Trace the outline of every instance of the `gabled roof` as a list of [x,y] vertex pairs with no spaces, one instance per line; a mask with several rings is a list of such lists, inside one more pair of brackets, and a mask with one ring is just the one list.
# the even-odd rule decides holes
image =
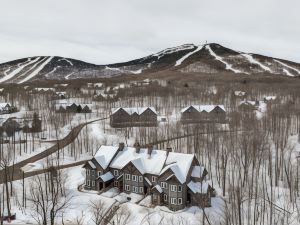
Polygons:
[[92,169],[96,169],[96,167],[92,161],[89,161],[87,162]]
[[140,115],[148,109],[149,109],[155,113],[156,115],[157,113],[154,107],[133,107],[131,108],[116,108],[112,109],[112,114],[113,114],[120,110],[121,109],[122,109],[128,113],[130,115],[134,114],[135,113],[139,115]]
[[163,150],[152,150],[152,152],[150,156],[148,153],[148,149],[144,148],[140,149],[139,153],[136,153],[136,148],[129,147],[125,147],[122,151],[119,152],[112,162],[110,166],[110,167],[118,169],[122,169],[130,162],[138,169],[141,174],[150,173],[148,174],[158,175],[163,167],[167,156],[167,152]]
[[216,107],[220,107],[222,110],[226,111],[224,105],[190,105],[192,106],[185,107],[185,108],[181,110],[181,113],[185,112],[187,110],[191,107],[192,107],[199,112],[208,112],[208,113],[215,109]]
[[182,184],[186,182],[187,176],[192,164],[194,157],[195,157],[194,154],[188,154],[182,153],[170,152],[165,163],[165,167],[163,169],[160,174],[161,175],[167,171],[169,169],[172,171],[180,183],[182,183]]
[[0,110],[8,106],[9,108],[10,104],[8,103],[0,103]]
[[159,186],[161,185],[155,185],[152,189],[152,190],[156,190],[160,193],[164,192],[163,191],[161,187]]
[[196,182],[190,181],[187,185],[190,190],[194,193],[200,193],[204,194],[207,193],[210,186],[209,183],[205,182]]
[[114,146],[106,146],[102,145],[98,150],[94,156],[95,159],[100,166],[104,169],[106,169],[109,165],[112,160],[118,149],[118,147]]
[[106,182],[113,179],[114,177],[112,173],[110,172],[108,172],[104,174],[100,176],[99,175],[99,179],[100,179],[104,182]]
[[201,178],[205,169],[205,167],[201,166],[194,166],[192,171],[191,176],[197,178]]

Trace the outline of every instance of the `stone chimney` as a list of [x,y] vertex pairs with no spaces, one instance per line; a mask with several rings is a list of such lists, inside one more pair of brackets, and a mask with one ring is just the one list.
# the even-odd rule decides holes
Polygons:
[[169,153],[172,152],[172,148],[171,147],[167,147],[166,149],[167,155],[167,157]]
[[117,150],[122,151],[123,150],[125,146],[124,142],[120,142],[122,143],[119,143],[119,149]]
[[148,150],[149,157],[151,157],[151,156],[153,149],[153,145],[149,145],[147,146]]
[[137,155],[139,152],[140,154],[140,146],[139,142],[136,142],[134,145],[134,146],[136,150]]

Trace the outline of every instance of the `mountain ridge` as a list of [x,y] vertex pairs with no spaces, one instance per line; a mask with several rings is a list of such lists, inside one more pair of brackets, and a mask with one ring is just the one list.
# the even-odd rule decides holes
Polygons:
[[186,44],[165,49],[159,52],[140,58],[124,62],[102,65],[98,65],[75,59],[57,56],[35,56],[26,58],[18,59],[0,64],[0,83],[14,83],[21,84],[39,80],[64,80],[85,79],[109,77],[129,74],[134,75],[157,72],[167,70],[182,73],[195,73],[216,74],[224,72],[235,74],[270,74],[294,77],[300,76],[300,64],[292,61],[266,56],[259,54],[236,51],[216,43],[211,43],[202,45]]

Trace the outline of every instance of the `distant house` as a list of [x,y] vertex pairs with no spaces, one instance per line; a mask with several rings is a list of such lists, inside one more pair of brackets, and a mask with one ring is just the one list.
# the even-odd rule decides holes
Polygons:
[[246,96],[246,92],[240,91],[234,91],[234,95],[237,97],[245,97]]
[[193,105],[185,108],[181,110],[181,122],[184,123],[190,123],[209,122],[224,122],[226,119],[226,111],[224,106],[222,105]]
[[6,132],[7,136],[11,136],[16,132],[21,130],[21,126],[19,122],[16,121],[16,118],[12,117],[10,118],[0,118],[0,129],[1,133]]
[[263,100],[264,100],[265,103],[269,103],[274,102],[278,99],[277,98],[276,96],[265,96]]
[[56,112],[61,113],[90,113],[92,112],[91,108],[91,104],[85,104],[67,103],[60,103],[55,106],[56,108]]
[[111,127],[119,128],[122,127],[136,127],[143,126],[148,127],[157,126],[157,114],[156,110],[152,107],[139,107],[135,108],[117,108],[112,110],[112,113],[110,117],[110,123]]
[[66,99],[67,97],[66,92],[64,91],[60,92],[55,92],[54,97],[54,99]]
[[240,109],[238,110],[247,111],[252,111],[258,109],[259,105],[259,101],[255,100],[257,101],[253,101],[245,100],[240,102],[238,108]]
[[34,88],[32,91],[32,93],[38,93],[53,94],[55,92],[55,88]]
[[13,106],[8,103],[0,103],[0,114],[8,114],[13,113],[17,111],[16,107]]
[[129,194],[134,193],[146,196],[151,196],[151,201],[152,205],[163,205],[174,211],[182,209],[188,206],[211,207],[211,198],[214,194],[214,189],[206,182],[205,178],[208,173],[206,169],[200,165],[194,154],[188,154],[172,152],[170,148],[166,150],[157,150],[150,148],[140,148],[138,144],[134,147],[125,147],[122,142],[119,147],[111,146],[101,146],[93,158],[84,165],[86,172],[85,189],[99,191],[112,187],[116,187],[122,192]]
[[25,119],[23,123],[24,124],[22,130],[26,133],[32,133],[41,132],[42,130],[42,121],[38,116],[36,113],[33,115],[33,119]]

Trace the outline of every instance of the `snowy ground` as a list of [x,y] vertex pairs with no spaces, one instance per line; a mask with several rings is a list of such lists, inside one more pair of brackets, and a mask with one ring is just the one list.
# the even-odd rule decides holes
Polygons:
[[[77,217],[84,217],[85,224],[93,224],[91,219],[92,215],[90,211],[90,203],[100,200],[104,203],[104,207],[108,208],[114,205],[120,205],[120,210],[123,208],[130,212],[129,224],[135,225],[148,224],[148,218],[151,218],[151,224],[156,224],[163,219],[165,224],[169,224],[169,221],[178,221],[180,220],[185,221],[192,225],[201,224],[201,220],[203,213],[198,207],[193,207],[187,208],[178,212],[173,212],[165,207],[160,207],[150,208],[144,206],[150,206],[149,197],[144,199],[142,195],[132,194],[128,195],[124,193],[119,193],[117,189],[111,189],[106,192],[99,195],[95,192],[79,192],[76,188],[84,182],[84,170],[81,165],[73,168],[65,169],[64,172],[67,177],[68,188],[73,197],[69,209],[64,214],[65,224],[73,224]],[[31,215],[30,206],[25,210],[16,204],[16,202],[20,202],[22,198],[22,181],[14,181],[14,188],[17,196],[15,199],[12,209],[17,215],[17,220],[12,222],[11,224],[18,224],[35,223]],[[223,202],[221,198],[217,197],[212,199],[212,207],[205,209],[205,212],[214,225],[223,218],[222,212]],[[26,178],[25,183],[28,189],[30,186],[30,182],[32,178]],[[139,204],[135,204],[135,203],[142,200]],[[127,197],[132,199],[128,201]]]

